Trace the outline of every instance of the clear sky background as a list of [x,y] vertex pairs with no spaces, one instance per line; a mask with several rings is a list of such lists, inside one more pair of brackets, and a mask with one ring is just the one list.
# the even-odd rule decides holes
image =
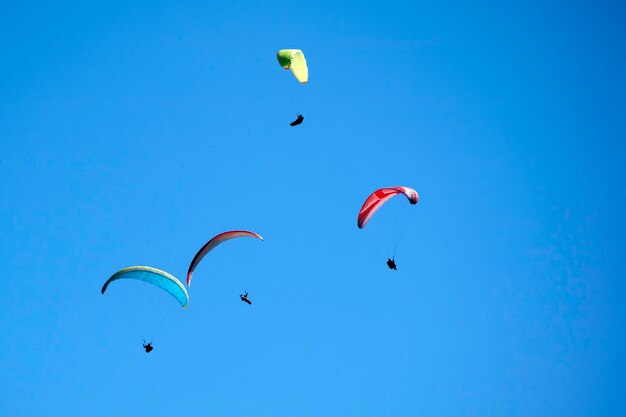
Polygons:
[[[626,416],[624,274],[626,126],[625,10],[622,2],[561,1],[409,2],[320,2],[201,1],[1,2],[0,9],[0,264],[3,273],[0,297],[0,415],[5,416],[476,416]],[[118,282],[101,296],[101,286],[113,272],[131,265],[151,265],[183,279],[192,256],[211,236],[228,229],[250,229],[264,236],[265,242],[242,239],[219,246],[196,270],[187,311],[160,291],[138,283]],[[362,231],[355,226],[361,202],[377,187],[407,185],[421,194],[416,207],[398,198]],[[275,55],[280,48],[303,49],[311,72],[306,87],[279,67]],[[388,243],[399,223],[397,271],[387,270]],[[142,337],[154,337],[155,350],[147,356],[141,347]],[[243,305],[237,295],[248,289],[254,305]],[[306,117],[301,127],[288,126],[300,111]],[[141,333],[152,319],[159,332]]]

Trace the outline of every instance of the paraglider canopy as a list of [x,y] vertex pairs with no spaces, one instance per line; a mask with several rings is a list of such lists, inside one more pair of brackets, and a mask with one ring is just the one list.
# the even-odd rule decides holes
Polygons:
[[282,68],[286,69],[290,69],[299,82],[304,84],[308,82],[308,69],[305,57],[302,51],[298,49],[284,49],[278,51],[277,58]]
[[196,254],[192,260],[188,269],[187,280],[187,286],[190,286],[192,275],[195,269],[204,257],[213,249],[220,244],[228,240],[236,238],[249,237],[258,239],[263,241],[263,238],[259,235],[253,232],[242,230],[235,230],[221,233],[217,235],[207,242]]
[[407,187],[397,186],[395,187],[386,187],[377,190],[368,197],[361,208],[358,215],[358,227],[363,228],[375,212],[386,202],[393,197],[400,194],[404,194],[411,204],[416,204],[420,198],[414,189]]
[[189,299],[187,291],[181,282],[173,276],[164,271],[154,268],[146,266],[133,266],[119,271],[114,274],[106,281],[101,290],[103,295],[111,282],[123,279],[132,279],[142,281],[156,286],[164,290],[178,301],[184,309],[188,306]]

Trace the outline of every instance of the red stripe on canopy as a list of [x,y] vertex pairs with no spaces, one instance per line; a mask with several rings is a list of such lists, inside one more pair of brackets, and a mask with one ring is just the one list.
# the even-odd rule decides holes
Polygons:
[[418,193],[412,188],[400,186],[394,187],[387,187],[376,190],[368,197],[359,211],[358,220],[358,227],[363,228],[375,212],[387,201],[393,197],[400,194],[404,194],[411,204],[416,204],[419,199]]

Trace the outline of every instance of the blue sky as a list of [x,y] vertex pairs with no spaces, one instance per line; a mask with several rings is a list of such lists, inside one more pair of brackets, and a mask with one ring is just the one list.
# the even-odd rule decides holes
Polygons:
[[[624,362],[625,287],[620,260],[625,252],[626,81],[624,7],[619,2],[331,2],[150,2],[0,3],[0,261],[5,277],[0,299],[0,415],[129,416],[293,416],[620,416],[626,413]],[[101,284],[114,272],[130,265],[151,265],[183,279],[192,256],[211,236],[229,229],[251,229],[266,241],[240,240],[220,246],[196,271],[187,311],[152,288],[123,282],[100,295]],[[358,208],[373,189],[394,185],[413,186],[421,196],[417,207],[394,201],[362,231],[355,226]],[[308,60],[311,81],[304,87],[279,67],[274,54],[281,48],[302,48]],[[144,354],[138,329],[164,317],[151,354]],[[398,272],[385,267],[395,218],[406,226],[397,240]],[[247,288],[254,305],[243,305],[237,295]],[[306,117],[301,127],[288,126],[298,112]]]

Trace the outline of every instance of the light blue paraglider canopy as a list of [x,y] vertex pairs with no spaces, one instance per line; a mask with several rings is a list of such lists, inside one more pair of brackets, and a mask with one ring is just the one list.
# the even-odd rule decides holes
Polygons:
[[164,290],[171,295],[180,303],[183,308],[187,307],[189,300],[188,294],[185,288],[181,282],[173,276],[164,271],[154,268],[146,266],[133,266],[121,270],[112,275],[105,283],[101,291],[104,294],[109,284],[114,281],[121,279],[132,279],[142,281],[156,286]]

